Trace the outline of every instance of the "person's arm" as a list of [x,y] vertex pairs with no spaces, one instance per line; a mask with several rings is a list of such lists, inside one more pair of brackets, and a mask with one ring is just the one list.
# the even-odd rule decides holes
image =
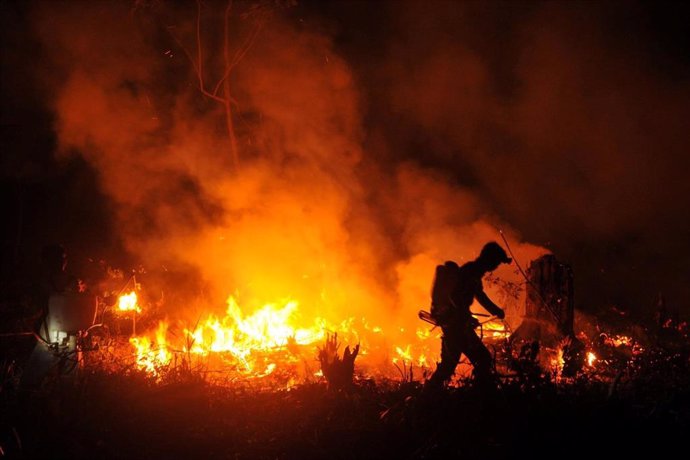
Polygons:
[[476,295],[477,300],[487,311],[501,319],[505,318],[505,312],[492,301],[486,294],[482,289]]

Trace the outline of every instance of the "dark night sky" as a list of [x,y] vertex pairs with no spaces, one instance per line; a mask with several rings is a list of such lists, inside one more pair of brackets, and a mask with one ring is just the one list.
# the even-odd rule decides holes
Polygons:
[[[611,304],[645,315],[661,290],[671,305],[689,313],[690,215],[689,197],[690,37],[690,9],[685,2],[337,2],[303,1],[286,12],[288,19],[331,37],[336,50],[350,66],[359,89],[364,123],[364,150],[376,151],[381,168],[410,161],[426,169],[443,171],[456,185],[472,189],[488,210],[519,231],[526,241],[546,247],[574,266],[579,307],[592,312]],[[1,184],[3,209],[2,258],[3,286],[10,286],[12,277],[34,263],[41,244],[62,240],[77,257],[105,257],[117,264],[121,240],[112,229],[111,202],[100,189],[96,169],[78,156],[57,160],[50,89],[41,63],[46,49],[32,24],[34,3],[2,1]]]

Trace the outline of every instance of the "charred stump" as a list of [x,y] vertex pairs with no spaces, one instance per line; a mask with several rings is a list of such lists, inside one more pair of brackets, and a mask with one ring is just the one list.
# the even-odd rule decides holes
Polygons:
[[525,315],[523,322],[513,334],[513,339],[521,340],[538,341],[548,347],[559,347],[563,350],[565,363],[564,374],[573,375],[581,366],[584,361],[583,354],[583,346],[574,334],[574,279],[572,270],[569,265],[559,262],[554,255],[549,254],[532,261],[527,270],[528,279]]
[[559,334],[563,336],[573,335],[574,311],[574,286],[573,273],[570,266],[557,261],[554,255],[545,255],[531,263],[527,271],[530,282],[527,288],[526,311],[526,316],[554,326]]
[[574,308],[574,286],[572,269],[568,265],[558,262],[554,255],[549,254],[532,261],[527,271],[528,278],[525,316],[523,322],[514,334],[516,338],[531,340],[538,340],[547,345],[556,345],[563,337],[573,336]]
[[335,334],[328,334],[324,347],[319,349],[318,357],[321,365],[321,370],[328,384],[329,389],[334,390],[346,389],[352,386],[354,373],[354,363],[359,351],[359,345],[356,345],[352,352],[347,345],[341,358],[339,357],[338,350],[337,333]]

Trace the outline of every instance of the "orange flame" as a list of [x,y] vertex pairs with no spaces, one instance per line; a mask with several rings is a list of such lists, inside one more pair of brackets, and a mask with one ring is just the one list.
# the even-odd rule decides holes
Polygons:
[[192,330],[188,329],[183,330],[189,344],[183,349],[195,354],[206,355],[212,352],[230,354],[248,373],[255,369],[252,353],[274,351],[292,344],[297,345],[309,345],[321,340],[325,336],[323,322],[317,319],[314,325],[308,328],[300,328],[293,324],[293,314],[298,308],[298,303],[290,300],[281,309],[273,304],[267,304],[250,316],[244,317],[235,299],[231,296],[227,299],[228,306],[225,317],[219,318],[211,315],[200,325]]
[[553,371],[555,377],[558,382],[561,377],[565,363],[564,355],[564,351],[562,347],[558,347],[554,356],[550,360],[551,367]]
[[[320,376],[308,367],[328,332],[338,333],[344,344],[360,344],[358,368],[365,372],[373,371],[373,375],[397,377],[401,364],[427,369],[432,368],[439,359],[441,344],[440,339],[442,332],[440,328],[420,327],[402,327],[393,323],[382,327],[374,324],[366,318],[349,317],[336,324],[317,316],[307,320],[301,315],[300,304],[295,300],[287,300],[280,303],[267,303],[248,315],[241,309],[235,297],[229,295],[224,315],[208,315],[192,327],[178,324],[180,334],[169,333],[167,322],[161,322],[155,333],[130,339],[135,351],[137,367],[154,376],[160,376],[163,369],[170,364],[175,353],[180,353],[182,360],[202,360],[205,367],[222,363],[223,367],[248,378],[259,378],[275,374],[276,369],[287,370],[307,377]],[[483,325],[483,335],[486,340],[505,339],[510,334],[503,322],[491,321]],[[135,293],[130,293],[128,299],[135,299]]]
[[168,325],[164,322],[160,322],[155,335],[156,337],[155,343],[146,337],[134,337],[129,340],[136,350],[136,363],[139,368],[154,376],[159,376],[161,369],[170,363],[172,355],[167,346],[166,337]]
[[[168,323],[161,322],[154,336],[133,337],[130,341],[135,350],[137,367],[155,376],[159,376],[162,369],[170,363],[174,350],[187,356],[200,358],[211,358],[215,356],[246,377],[260,378],[272,374],[279,366],[307,360],[316,355],[317,345],[323,341],[328,331],[339,333],[345,342],[361,344],[359,364],[375,366],[380,371],[381,364],[387,362],[392,376],[395,369],[391,362],[426,367],[437,361],[440,348],[440,331],[434,332],[427,328],[420,328],[415,331],[393,326],[387,328],[390,335],[385,334],[381,326],[373,325],[364,318],[348,318],[337,324],[330,323],[323,318],[317,317],[307,326],[299,315],[299,303],[293,300],[284,302],[282,306],[272,303],[266,304],[249,315],[244,314],[235,298],[231,296],[227,299],[227,308],[224,316],[209,315],[193,327],[181,328],[183,333],[179,335],[174,346],[169,344]],[[309,375],[320,375],[305,368]]]
[[496,319],[487,322],[482,325],[482,329],[483,337],[491,339],[506,339],[510,337],[510,333],[506,326],[504,322]]

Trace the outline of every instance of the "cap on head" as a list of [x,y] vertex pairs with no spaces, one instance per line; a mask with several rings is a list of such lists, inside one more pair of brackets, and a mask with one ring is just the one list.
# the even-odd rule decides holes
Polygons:
[[503,263],[510,264],[513,259],[508,257],[506,252],[500,245],[495,242],[488,242],[482,249],[480,254],[480,258],[498,263]]

